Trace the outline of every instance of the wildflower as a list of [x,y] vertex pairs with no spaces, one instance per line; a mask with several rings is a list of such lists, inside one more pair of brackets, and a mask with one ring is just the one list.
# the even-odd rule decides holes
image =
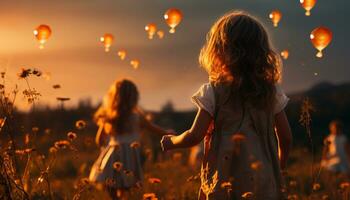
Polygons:
[[28,154],[29,153],[36,151],[36,149],[34,148],[28,148],[23,151]]
[[224,182],[221,184],[221,188],[226,189],[232,189],[232,185],[231,182],[227,181],[228,182]]
[[244,199],[249,199],[253,198],[253,193],[251,192],[247,192],[241,195],[243,196],[240,196]]
[[60,89],[62,87],[58,84],[56,84],[52,86],[54,90],[55,89]]
[[250,168],[255,171],[257,171],[261,169],[262,167],[262,163],[260,161],[256,161],[252,163],[251,162]]
[[72,141],[77,138],[77,137],[76,133],[72,132],[68,132],[70,133],[67,133],[67,136],[70,141]]
[[40,130],[39,129],[38,127],[32,127],[32,132],[36,133]]
[[45,135],[46,133],[48,136],[51,132],[51,129],[47,128],[44,130]]
[[323,196],[322,194],[322,200],[329,200],[330,199],[328,195],[324,194]]
[[124,174],[127,176],[133,176],[134,175],[132,171],[128,170],[124,170]]
[[21,70],[22,71],[18,73],[18,77],[21,78],[27,78],[31,73],[31,69],[26,69],[22,68]]
[[319,183],[314,183],[313,185],[313,189],[314,191],[318,191],[320,188],[321,187]]
[[25,155],[25,151],[23,150],[16,150],[15,153],[19,155]]
[[161,183],[161,180],[158,178],[150,178],[149,177],[148,182],[152,184],[157,184]]
[[3,84],[0,84],[0,90],[3,90],[5,87]]
[[236,133],[238,134],[234,134],[232,137],[232,140],[235,142],[241,142],[247,138],[243,135],[245,134],[240,133]]
[[55,148],[60,149],[64,149],[68,147],[69,145],[70,147],[70,142],[66,140],[61,140],[54,143]]
[[81,130],[85,128],[86,126],[86,122],[83,120],[79,120],[77,121],[76,121],[75,125],[78,130]]
[[134,143],[133,141],[130,145],[131,148],[139,148],[140,147],[140,143],[135,141]]
[[33,69],[32,74],[38,76],[39,78],[42,74],[42,72],[37,69]]
[[143,200],[153,200],[157,199],[156,195],[154,194],[156,193],[147,193],[143,194]]
[[53,154],[57,153],[57,148],[53,147],[50,147],[49,151],[52,155]]
[[7,74],[5,72],[1,72],[0,75],[1,73],[1,78],[5,78],[5,74]]
[[116,171],[120,172],[118,171],[122,171],[121,170],[123,166],[124,165],[120,162],[115,162],[113,163],[113,167]]
[[83,178],[80,180],[83,184],[87,185],[91,183],[90,182],[88,178]]
[[297,186],[297,182],[295,180],[291,180],[289,183],[289,186],[292,187],[296,187]]
[[346,189],[349,188],[350,184],[349,182],[342,182],[340,185],[341,190],[342,189]]

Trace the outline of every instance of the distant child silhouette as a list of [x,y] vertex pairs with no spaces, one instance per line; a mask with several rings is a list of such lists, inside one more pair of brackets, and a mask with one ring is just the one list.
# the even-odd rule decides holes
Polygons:
[[170,135],[164,136],[161,142],[164,150],[190,147],[199,143],[204,139],[205,146],[201,172],[201,185],[199,199],[219,200],[249,198],[267,200],[281,199],[281,175],[280,170],[285,167],[292,139],[290,128],[284,109],[289,100],[277,84],[280,78],[280,69],[281,65],[279,56],[272,50],[266,30],[258,20],[243,12],[231,12],[220,18],[212,27],[208,34],[206,43],[201,51],[199,61],[209,74],[209,83],[204,84],[193,96],[192,100],[198,107],[197,115],[191,128],[178,136]]
[[324,142],[326,150],[323,156],[321,164],[324,168],[331,172],[347,174],[349,174],[350,170],[349,162],[350,150],[350,146],[346,137],[344,133],[343,132],[343,125],[341,121],[338,120],[334,120],[330,122],[329,127],[330,134],[325,138]]
[[141,161],[140,146],[141,128],[149,129],[153,133],[157,133],[161,135],[167,134],[165,131],[149,122],[138,107],[139,93],[135,84],[128,80],[120,80],[112,84],[108,92],[104,98],[102,104],[95,114],[94,118],[100,128],[96,136],[96,144],[101,145],[104,141],[108,142],[101,152],[98,158],[92,167],[89,179],[94,182],[102,182],[108,190],[112,199],[127,199],[127,191],[133,187],[140,187],[143,179],[143,174]]

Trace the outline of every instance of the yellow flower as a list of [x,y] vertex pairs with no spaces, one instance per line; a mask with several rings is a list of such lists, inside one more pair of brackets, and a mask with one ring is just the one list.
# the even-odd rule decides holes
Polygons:
[[253,197],[253,193],[251,192],[247,192],[241,195],[243,196],[240,196],[244,199],[252,199]]
[[321,187],[319,183],[314,183],[313,185],[313,189],[314,191],[318,191],[320,188]]
[[250,166],[252,170],[257,171],[261,169],[262,167],[262,163],[260,161],[256,161],[252,163],[251,164]]
[[40,130],[39,129],[38,127],[32,127],[32,132],[36,133]]
[[58,141],[54,143],[55,148],[59,149],[63,149],[67,148],[70,144],[70,142],[66,140],[62,140]]
[[113,163],[113,167],[116,171],[120,172],[118,171],[122,171],[121,170],[123,166],[124,165],[120,162],[115,162]]
[[161,183],[161,180],[158,178],[150,178],[149,177],[148,182],[152,184],[157,184]]
[[134,143],[133,141],[130,145],[131,148],[139,148],[140,147],[140,143],[135,141]]
[[144,194],[143,195],[143,200],[156,200],[157,198],[155,194],[156,193],[146,193]]
[[77,138],[77,137],[76,133],[72,132],[68,132],[70,133],[67,133],[67,136],[70,141],[72,141]]
[[76,121],[75,125],[78,130],[81,130],[85,128],[86,126],[86,122],[83,120],[79,120],[77,121]]

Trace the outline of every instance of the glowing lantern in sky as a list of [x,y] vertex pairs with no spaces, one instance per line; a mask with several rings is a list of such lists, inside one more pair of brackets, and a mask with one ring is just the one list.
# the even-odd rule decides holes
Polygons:
[[274,27],[277,27],[279,22],[280,22],[280,21],[282,17],[282,13],[280,11],[276,10],[272,11],[269,15],[269,17],[273,23]]
[[52,32],[51,28],[47,25],[41,24],[43,25],[39,25],[33,32],[35,36],[39,42],[40,44],[39,48],[42,49],[44,48],[44,45],[49,38],[51,36]]
[[124,50],[119,50],[117,53],[121,60],[124,60],[126,56],[126,51]]
[[159,39],[163,39],[164,35],[164,32],[161,30],[160,29],[157,33],[157,34],[159,38]]
[[287,50],[283,50],[281,53],[282,58],[286,60],[287,58],[288,60],[289,55],[289,51]]
[[131,60],[130,63],[134,69],[138,69],[140,62],[138,60],[134,59],[135,60]]
[[101,37],[100,40],[103,44],[105,48],[105,52],[109,52],[109,51],[114,39],[114,36],[112,34],[106,33],[107,34],[103,34],[105,35]]
[[320,58],[324,56],[323,55],[322,50],[328,46],[332,39],[332,34],[331,30],[325,27],[318,27],[311,32],[310,37],[311,41],[314,46],[318,51],[319,52],[315,55]]
[[154,23],[150,23],[145,26],[145,30],[147,31],[149,39],[153,39],[153,37],[156,33],[157,29],[156,25]]
[[164,15],[164,20],[165,18],[166,22],[171,29],[168,31],[171,33],[175,33],[175,27],[181,22],[182,18],[182,13],[179,9],[173,8],[169,9],[168,9]]
[[313,7],[315,6],[316,2],[316,0],[300,0],[300,2],[302,6],[306,11],[305,14],[306,16],[310,16],[311,14],[311,12],[310,12]]

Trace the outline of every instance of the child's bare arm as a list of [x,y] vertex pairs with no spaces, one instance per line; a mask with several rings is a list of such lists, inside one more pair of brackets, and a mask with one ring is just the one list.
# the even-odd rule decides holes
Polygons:
[[193,146],[201,142],[203,139],[212,121],[212,118],[208,112],[202,109],[199,109],[196,117],[191,128],[180,135],[178,136],[164,136],[161,142],[162,144],[163,150],[168,150],[176,148],[185,148]]
[[291,147],[292,141],[292,135],[289,123],[286,115],[284,111],[284,110],[279,113],[275,115],[275,126],[278,138],[280,150],[280,160],[281,168],[284,169],[286,165],[287,159],[288,161],[289,152]]
[[162,136],[165,135],[169,134],[169,133],[160,127],[156,125],[148,120],[146,118],[144,115],[141,115],[141,119],[140,124],[141,122],[141,127],[146,129],[152,133],[155,133]]

